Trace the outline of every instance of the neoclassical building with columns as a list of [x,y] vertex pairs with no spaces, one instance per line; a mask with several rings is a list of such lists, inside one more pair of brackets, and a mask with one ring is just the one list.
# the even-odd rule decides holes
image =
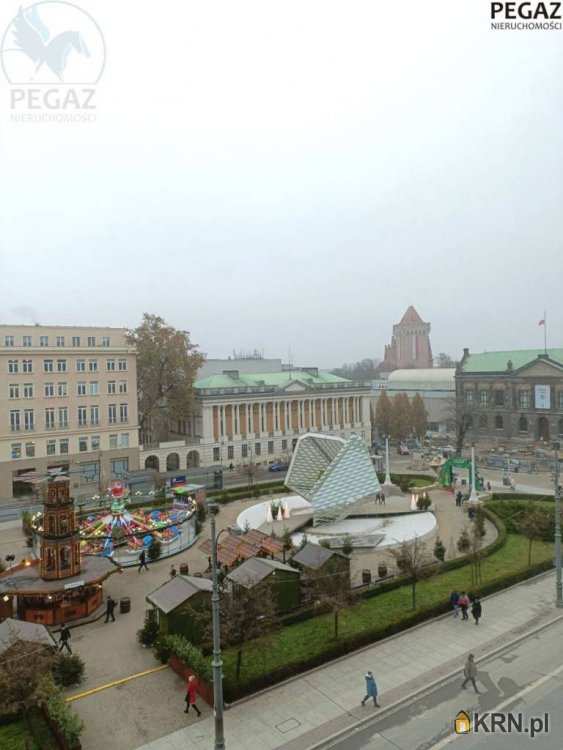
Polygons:
[[143,450],[141,464],[150,467],[158,468],[162,471],[189,468],[193,466],[263,464],[278,460],[287,461],[299,436],[309,431],[326,433],[346,437],[354,432],[370,443],[370,386],[348,380],[332,374],[319,372],[317,368],[285,368],[278,372],[244,373],[236,369],[227,370],[196,381],[194,385],[197,407],[196,413],[191,420],[177,423],[174,437],[182,438],[160,446],[158,451]]

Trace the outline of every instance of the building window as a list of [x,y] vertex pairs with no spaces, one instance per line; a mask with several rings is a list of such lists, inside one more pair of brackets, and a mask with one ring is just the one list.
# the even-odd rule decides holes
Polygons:
[[260,456],[261,454],[261,443],[257,442],[256,444],[255,442],[255,454],[256,456]]
[[218,447],[214,447],[213,450],[213,460],[215,463],[220,461],[220,448]]
[[496,415],[495,420],[495,428],[498,429],[503,429],[504,425],[504,421],[502,416],[500,415]]
[[57,371],[60,372],[66,372],[67,370],[67,361],[64,359],[58,359],[57,362]]
[[527,432],[528,430],[528,422],[527,418],[523,415],[521,415],[521,416],[518,423],[518,427],[520,432]]
[[54,396],[54,383],[50,382],[46,382],[48,383],[44,383],[44,394],[45,398],[55,397]]
[[97,372],[98,370],[98,361],[96,360],[89,360],[88,363],[88,368],[90,372]]
[[11,373],[18,373],[19,369],[18,364],[18,360],[8,360],[8,372]]
[[91,381],[90,384],[90,395],[99,395],[99,383],[96,381]]
[[108,394],[115,394],[116,392],[116,381],[108,381],[107,386],[107,390]]
[[32,399],[33,397],[33,384],[29,383],[25,383],[23,387],[23,397],[27,399]]
[[563,391],[559,391],[558,398],[559,406],[559,410],[562,410],[563,412]]
[[59,428],[68,428],[68,407],[60,407],[58,410],[58,420]]
[[32,373],[32,360],[22,360],[22,372],[27,373]]
[[88,347],[95,347],[96,345],[96,337],[94,336],[88,336],[87,339],[87,343]]
[[480,415],[479,420],[479,428],[482,429],[487,429],[488,423],[487,416],[485,415]]
[[117,421],[117,406],[114,404],[110,404],[108,407],[108,420],[110,424],[115,424]]
[[45,411],[45,429],[55,429],[55,413],[54,408],[46,408]]
[[11,445],[11,458],[13,459],[17,459],[21,458],[22,452],[22,448],[21,443],[14,443],[12,444]]
[[43,371],[46,372],[53,372],[53,360],[43,360]]
[[128,458],[121,458],[119,459],[115,459],[111,461],[111,470],[114,477],[119,479],[124,478],[128,471]]
[[60,454],[68,454],[69,450],[69,440],[67,439],[61,439],[59,442],[59,450]]
[[31,442],[29,442],[25,444],[25,453],[27,458],[35,457],[35,443]]
[[99,423],[99,407],[97,406],[91,406],[90,409],[90,421],[91,425],[98,425]]
[[109,347],[110,345],[110,337],[106,336],[102,336],[101,345],[103,347]]
[[115,371],[116,367],[115,366],[115,360],[113,359],[108,359],[106,362],[106,370],[109,371]]
[[227,458],[230,460],[234,459],[234,446],[230,445],[227,449]]
[[55,455],[56,453],[56,441],[54,440],[48,440],[47,443],[47,450],[46,448],[47,455]]
[[34,430],[34,409],[24,409],[24,429],[28,431]]
[[504,390],[496,389],[494,392],[494,400],[495,406],[499,406],[501,407],[505,405],[505,394]]
[[119,384],[119,392],[120,394],[124,394],[127,393],[127,381],[120,381]]
[[287,439],[283,439],[281,445],[283,451],[287,450]]
[[[529,390],[522,390],[518,392],[519,406],[520,409],[526,409],[530,408],[531,400],[531,394]],[[527,427],[526,430],[527,432]]]
[[127,369],[127,360],[123,358],[118,360],[118,370],[121,371],[126,371]]
[[76,362],[76,371],[79,372],[84,372],[86,371],[86,367],[85,360],[83,359],[77,359]]
[[97,483],[99,480],[99,462],[96,461],[94,462],[83,463],[81,467],[81,476],[83,483]]
[[65,340],[64,336],[57,336],[56,339],[56,346],[59,347],[64,347],[65,345]]
[[472,404],[474,399],[474,391],[472,390],[466,390],[464,394],[465,398],[465,403],[468,404]]
[[29,335],[24,335],[23,338],[23,346],[26,347],[31,347],[32,345],[32,337]]
[[13,347],[14,345],[14,336],[8,335],[6,336],[5,337],[5,347]]
[[43,347],[48,347],[48,336],[43,336],[45,335],[41,336],[40,337],[40,346]]
[[241,447],[241,452],[242,458],[247,458],[248,454],[248,446],[245,442]]
[[81,343],[80,340],[80,336],[73,336],[72,339],[72,346],[75,347],[80,347]]
[[118,447],[118,435],[116,434],[110,434],[109,439],[109,445],[110,449],[117,449]]
[[128,405],[126,404],[120,404],[120,422],[125,424],[128,420]]
[[270,454],[270,455],[274,453],[274,441],[268,441],[268,454]]
[[86,437],[78,437],[79,452],[87,452],[88,450],[88,438]]
[[122,433],[120,436],[120,447],[123,448],[128,448],[129,446],[129,433]]
[[65,382],[59,382],[57,385],[57,393],[58,397],[65,397],[68,395],[67,390],[67,383]]
[[19,385],[17,384],[10,384],[9,387],[9,398],[12,399],[19,399]]
[[86,387],[87,389],[86,382],[77,382],[77,395],[80,396],[85,396],[86,394]]
[[558,420],[558,434],[560,437],[563,436],[563,418]]

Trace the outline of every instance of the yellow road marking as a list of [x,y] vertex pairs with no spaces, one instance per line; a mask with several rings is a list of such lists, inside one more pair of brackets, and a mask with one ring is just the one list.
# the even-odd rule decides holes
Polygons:
[[82,692],[65,698],[66,702],[72,702],[102,691],[116,686],[121,685],[138,678],[161,671],[168,668],[168,665],[161,665],[129,676]]

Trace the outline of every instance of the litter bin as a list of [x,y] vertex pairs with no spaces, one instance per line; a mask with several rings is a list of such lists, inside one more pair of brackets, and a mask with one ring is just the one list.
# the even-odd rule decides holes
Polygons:
[[189,575],[189,565],[186,563],[181,563],[180,566],[180,574],[183,575]]
[[131,606],[131,601],[130,597],[122,597],[120,600],[120,613],[122,614],[130,612]]
[[371,571],[368,569],[363,569],[362,572],[362,584],[365,585],[371,584],[372,578]]

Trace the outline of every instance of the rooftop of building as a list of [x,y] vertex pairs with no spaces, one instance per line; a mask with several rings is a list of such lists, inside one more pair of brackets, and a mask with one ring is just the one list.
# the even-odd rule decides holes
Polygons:
[[[514,371],[532,363],[539,358],[545,358],[546,354],[545,349],[527,349],[525,350],[514,350],[496,351],[477,353],[476,354],[470,353],[466,356],[462,364],[461,368],[464,373],[506,372],[509,368],[509,361]],[[563,348],[551,348],[547,350],[547,357],[552,360],[563,366]]]
[[24,621],[11,618],[6,618],[0,625],[0,655],[7,651],[17,640],[34,643],[52,647],[56,645],[55,640],[44,625]]
[[248,559],[227,575],[227,579],[246,588],[251,588],[259,583],[276,571],[288,572],[296,575],[300,574],[296,569],[286,564],[265,558],[253,557]]
[[407,324],[405,323],[414,324],[421,324],[424,322],[416,310],[413,305],[410,305],[405,312],[401,319],[400,324]]
[[155,606],[164,613],[168,614],[193,596],[202,592],[212,593],[212,580],[203,577],[183,575],[179,574],[163,584],[146,596],[146,600]]
[[331,386],[340,386],[359,385],[349,380],[327,372],[319,372],[317,368],[295,368],[276,372],[261,372],[257,373],[241,372],[235,369],[231,370],[225,370],[220,374],[216,374],[196,381],[193,386],[198,390],[242,388],[255,388],[264,387],[283,390],[292,383],[300,383],[307,388],[311,388]]
[[328,549],[319,544],[308,542],[292,556],[292,561],[311,569],[316,570],[320,568],[329,560],[335,556],[345,559],[349,559],[344,554],[336,550]]
[[455,390],[455,368],[410,368],[408,369],[398,369],[391,372],[386,380],[388,390]]

